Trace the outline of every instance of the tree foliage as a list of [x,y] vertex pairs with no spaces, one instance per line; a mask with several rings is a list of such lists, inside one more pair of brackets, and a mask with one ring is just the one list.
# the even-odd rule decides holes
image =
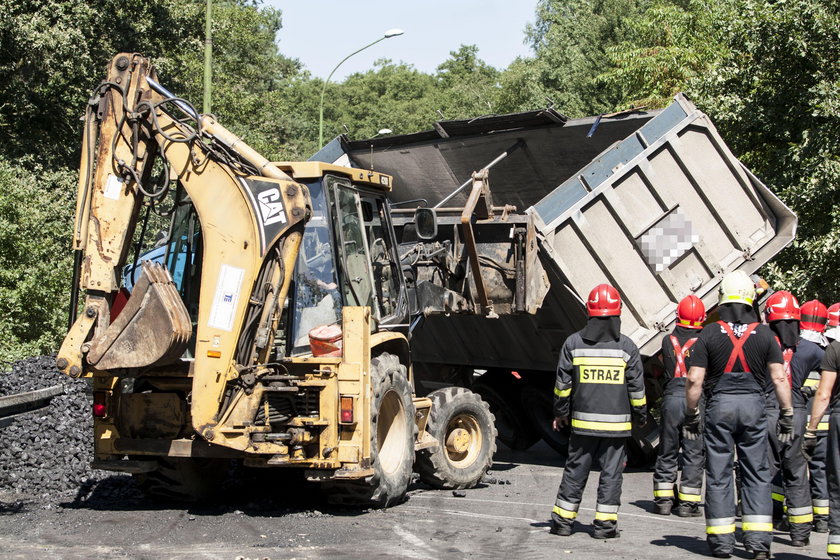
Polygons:
[[637,17],[627,18],[625,40],[606,48],[608,66],[598,78],[598,82],[612,92],[617,101],[614,109],[622,109],[630,106],[656,108],[666,107],[676,94],[687,89],[690,83],[715,67],[727,52],[721,33],[720,23],[732,17],[730,3],[711,0],[658,0]]
[[526,29],[527,42],[535,52],[535,57],[519,59],[510,66],[501,78],[502,90],[499,107],[504,111],[525,110],[544,107],[551,103],[561,112],[574,117],[596,114],[610,110],[620,101],[620,92],[606,86],[597,77],[608,68],[607,50],[626,38],[628,21],[639,13],[642,0],[540,0],[537,5],[536,22]]
[[713,118],[727,141],[742,160],[780,196],[799,216],[797,239],[767,269],[777,284],[793,291],[802,300],[818,297],[828,303],[840,300],[840,208],[840,48],[839,9],[837,3],[829,0],[790,0],[774,3],[757,0],[740,0],[735,4],[736,16],[729,20],[724,31],[728,55],[695,88],[698,101]]
[[75,207],[73,197],[68,194],[74,192],[75,174],[68,170],[50,171],[33,161],[27,161],[25,166],[11,164],[0,157],[0,317],[0,363],[56,350],[62,330],[66,328],[72,259],[70,245],[72,218]]

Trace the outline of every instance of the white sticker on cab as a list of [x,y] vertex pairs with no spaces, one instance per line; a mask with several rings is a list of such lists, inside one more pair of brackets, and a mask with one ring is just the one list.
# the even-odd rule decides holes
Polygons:
[[218,280],[208,323],[209,327],[223,330],[228,332],[232,331],[235,314],[239,298],[239,294],[244,276],[244,269],[223,264],[220,268]]

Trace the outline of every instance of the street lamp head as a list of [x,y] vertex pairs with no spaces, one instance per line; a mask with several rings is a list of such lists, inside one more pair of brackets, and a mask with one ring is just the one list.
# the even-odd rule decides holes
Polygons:
[[386,38],[390,38],[396,36],[398,36],[404,34],[404,31],[401,29],[395,28],[387,30],[384,34],[385,39]]
[[387,128],[382,128],[384,129],[380,129],[377,133],[377,135],[383,135],[390,134],[393,132],[392,130]]

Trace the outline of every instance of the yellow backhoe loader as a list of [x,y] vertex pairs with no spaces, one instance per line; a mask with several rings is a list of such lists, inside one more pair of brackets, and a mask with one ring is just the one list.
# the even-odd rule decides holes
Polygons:
[[[411,321],[407,291],[386,199],[393,180],[386,174],[317,162],[271,163],[214,120],[161,86],[148,58],[124,52],[114,57],[87,107],[74,234],[75,266],[70,328],[57,357],[58,368],[72,377],[92,377],[96,468],[132,473],[149,494],[180,498],[200,498],[214,492],[231,459],[249,466],[301,468],[310,480],[322,482],[333,501],[384,507],[403,500],[414,465],[424,481],[439,488],[467,488],[476,485],[492,463],[496,435],[493,416],[481,398],[464,388],[447,387],[420,399],[415,396],[407,337]],[[168,220],[168,230],[156,241],[161,258],[123,269],[150,236],[149,222]]]

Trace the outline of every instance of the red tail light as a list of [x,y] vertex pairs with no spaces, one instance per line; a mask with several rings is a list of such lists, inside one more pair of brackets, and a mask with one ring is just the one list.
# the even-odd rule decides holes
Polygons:
[[107,393],[104,391],[94,391],[93,396],[93,416],[99,418],[103,418],[108,415],[107,404]]
[[352,396],[340,396],[340,422],[346,424],[351,424],[354,422],[353,405],[354,400]]

